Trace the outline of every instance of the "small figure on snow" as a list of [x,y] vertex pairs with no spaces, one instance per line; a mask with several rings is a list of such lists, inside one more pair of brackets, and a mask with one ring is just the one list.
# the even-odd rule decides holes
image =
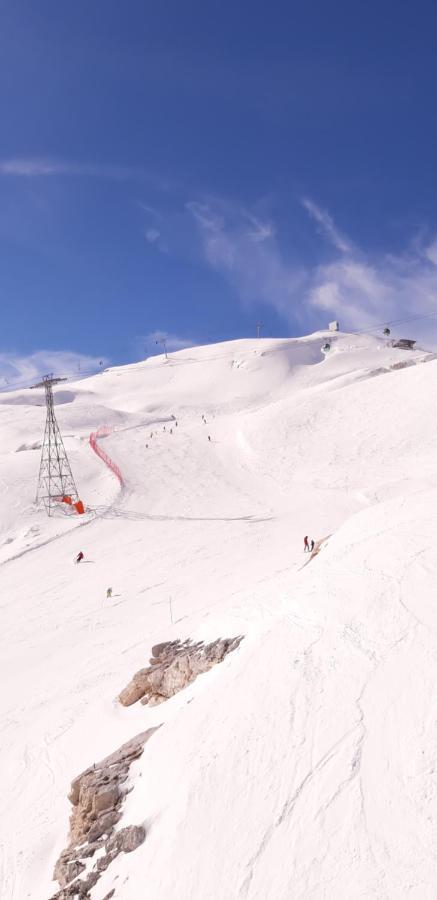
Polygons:
[[170,434],[173,434],[173,430],[174,429],[170,428]]
[[304,552],[309,552],[309,545],[308,536],[305,536],[304,539]]
[[106,593],[106,598],[108,599],[112,597],[112,588],[110,587],[108,587]]
[[76,564],[80,563],[83,560],[84,556],[83,552],[81,551],[80,551],[75,560]]
[[310,543],[310,552],[313,552],[315,544],[314,540],[312,539]]
[[211,441],[211,437],[212,436],[208,435],[208,441]]

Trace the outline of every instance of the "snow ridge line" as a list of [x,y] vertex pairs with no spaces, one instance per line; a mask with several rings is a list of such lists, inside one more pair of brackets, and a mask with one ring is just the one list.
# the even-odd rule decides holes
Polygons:
[[100,426],[96,431],[91,433],[89,439],[89,443],[92,449],[96,454],[114,474],[122,487],[124,485],[124,481],[122,473],[119,467],[99,445],[97,440],[101,437],[106,437],[115,431],[115,427],[105,426]]

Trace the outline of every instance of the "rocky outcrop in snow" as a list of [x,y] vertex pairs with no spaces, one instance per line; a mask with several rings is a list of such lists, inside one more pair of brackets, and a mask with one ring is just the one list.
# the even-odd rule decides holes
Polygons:
[[239,637],[219,639],[209,644],[187,640],[182,642],[178,640],[158,644],[152,647],[152,656],[149,661],[151,665],[135,673],[132,679],[120,694],[118,699],[122,705],[128,706],[140,700],[142,704],[157,705],[168,699],[194,681],[197,677],[222,661],[226,655],[236,649],[243,638]]
[[[121,817],[121,808],[124,797],[128,790],[127,781],[131,763],[141,755],[145,744],[157,728],[152,728],[137,735],[112,754],[86,770],[73,780],[69,796],[73,809],[70,820],[70,843],[60,856],[55,866],[53,878],[58,881],[61,889],[53,896],[52,900],[65,900],[72,897],[89,898],[91,889],[104,871],[120,852],[132,852],[146,839],[144,827],[132,825],[115,832],[115,826]],[[90,865],[91,858],[96,855],[95,863]]]

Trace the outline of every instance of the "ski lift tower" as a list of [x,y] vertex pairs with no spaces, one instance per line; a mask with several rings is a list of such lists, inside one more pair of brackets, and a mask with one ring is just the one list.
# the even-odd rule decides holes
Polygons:
[[166,339],[165,337],[163,338],[159,338],[155,340],[155,345],[162,344],[163,346],[165,355],[165,359],[168,360],[168,356],[166,343]]
[[83,512],[83,505],[79,499],[79,497],[54,411],[53,391],[52,386],[68,379],[64,378],[56,378],[51,375],[47,375],[33,388],[44,387],[47,414],[40,466],[36,499],[36,503],[43,503],[49,516],[56,503],[62,502],[75,507],[78,512]]

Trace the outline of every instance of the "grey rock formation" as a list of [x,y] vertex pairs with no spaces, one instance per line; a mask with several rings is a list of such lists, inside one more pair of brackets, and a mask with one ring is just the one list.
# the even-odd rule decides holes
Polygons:
[[129,853],[133,851],[144,842],[146,834],[143,826],[137,826],[131,825],[119,830],[112,835],[107,842],[106,846],[107,852],[113,852],[115,849],[117,853],[122,852]]
[[174,695],[196,679],[200,675],[222,661],[226,655],[236,649],[242,640],[242,636],[231,638],[219,639],[209,644],[199,642],[195,643],[188,640],[182,642],[178,640],[155,645],[152,649],[152,655],[149,666],[136,672],[129,683],[121,692],[118,699],[122,705],[129,706],[141,699],[142,704],[157,705]]
[[[72,781],[69,798],[73,808],[70,820],[70,843],[60,856],[55,866],[54,876],[61,888],[51,900],[66,900],[73,897],[89,899],[91,888],[95,885],[101,874],[121,852],[133,852],[145,839],[146,833],[144,827],[132,825],[115,832],[114,827],[121,817],[121,808],[127,789],[126,784],[131,763],[141,755],[145,744],[157,728],[151,728],[133,738],[108,757],[84,771]],[[84,861],[103,848],[104,852],[95,863],[91,871],[81,877],[86,867]]]
[[[91,900],[91,891],[101,875],[121,852],[131,853],[145,841],[146,833],[143,825],[131,825],[116,831],[115,827],[122,816],[121,806],[128,789],[127,782],[131,763],[141,755],[145,744],[157,728],[151,728],[133,738],[99,763],[88,768],[72,781],[69,796],[72,807],[69,845],[62,852],[55,866],[53,878],[59,882],[60,889],[50,900]],[[219,639],[209,644],[187,640],[166,642],[153,646],[148,667],[138,671],[118,698],[125,707],[139,701],[152,705],[156,705],[171,697],[224,659],[226,655],[236,649],[243,638],[239,637]],[[102,851],[90,869],[89,861],[98,850]],[[115,888],[106,895],[105,900],[110,900],[115,894]]]

